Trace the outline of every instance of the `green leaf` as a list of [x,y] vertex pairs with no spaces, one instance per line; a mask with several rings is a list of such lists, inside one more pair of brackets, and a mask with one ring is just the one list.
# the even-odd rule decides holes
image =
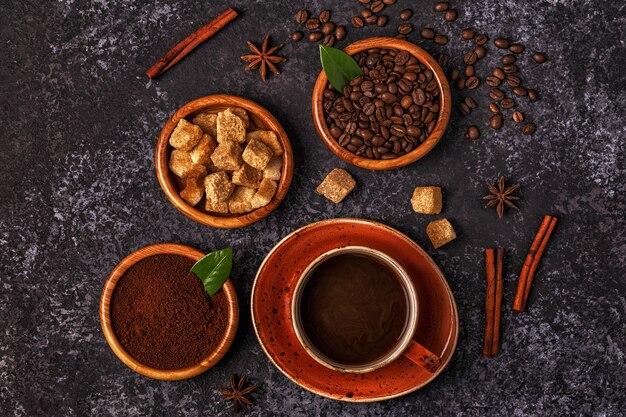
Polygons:
[[323,69],[329,81],[334,88],[342,94],[344,86],[354,78],[363,74],[363,73],[357,62],[349,55],[342,50],[320,44],[320,57]]
[[212,296],[221,288],[230,275],[232,268],[232,247],[223,249],[212,252],[206,255],[193,265],[191,270],[201,281],[207,293]]

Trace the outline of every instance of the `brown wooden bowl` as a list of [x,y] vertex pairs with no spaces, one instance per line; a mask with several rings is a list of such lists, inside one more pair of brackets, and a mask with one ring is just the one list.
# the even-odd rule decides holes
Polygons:
[[401,39],[379,37],[381,38],[370,38],[361,40],[347,46],[344,51],[350,55],[373,48],[387,48],[407,51],[427,67],[432,70],[438,83],[440,91],[440,111],[438,120],[432,133],[417,147],[409,153],[394,159],[384,160],[376,160],[358,156],[339,145],[330,132],[325,119],[323,105],[323,93],[327,86],[328,81],[323,69],[320,73],[315,84],[312,96],[312,110],[315,126],[319,135],[332,152],[345,161],[359,167],[374,170],[384,170],[402,167],[414,162],[426,155],[438,142],[445,132],[451,113],[451,93],[447,79],[442,69],[435,59],[427,52],[413,43]]
[[160,380],[179,380],[191,378],[204,372],[212,367],[221,360],[230,347],[235,337],[239,319],[239,309],[237,296],[232,282],[228,279],[222,287],[228,301],[228,324],[222,339],[215,350],[198,364],[186,368],[174,370],[166,370],[158,369],[142,364],[129,354],[120,343],[113,329],[110,314],[110,305],[117,282],[132,265],[148,257],[163,254],[181,255],[196,261],[205,256],[202,252],[187,246],[175,244],[155,244],[140,249],[127,256],[113,269],[104,285],[100,301],[100,321],[105,338],[115,355],[130,368],[141,375]]
[[[258,104],[250,100],[239,97],[219,94],[201,97],[186,104],[176,111],[172,117],[167,121],[161,132],[157,143],[155,155],[155,165],[158,180],[169,201],[181,212],[191,219],[203,224],[219,228],[237,228],[249,225],[269,215],[282,201],[286,195],[292,179],[294,162],[293,153],[288,137],[282,126],[270,112]],[[179,194],[180,190],[176,184],[173,173],[169,170],[169,156],[173,148],[169,144],[169,139],[179,120],[203,112],[218,112],[229,107],[241,107],[249,113],[251,123],[262,129],[271,130],[275,132],[284,150],[282,171],[275,196],[267,205],[247,213],[239,215],[222,215],[214,213],[209,213],[197,207],[202,207],[202,201],[195,207],[188,204]]]

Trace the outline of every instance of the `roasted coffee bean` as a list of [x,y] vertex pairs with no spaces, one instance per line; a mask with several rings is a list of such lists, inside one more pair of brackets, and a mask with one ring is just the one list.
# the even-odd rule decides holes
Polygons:
[[497,48],[502,49],[508,49],[510,45],[509,41],[507,39],[503,38],[497,38],[494,40],[494,44]]
[[467,65],[464,70],[464,73],[466,77],[470,77],[474,75],[474,66],[470,65]]
[[471,109],[473,109],[477,107],[477,104],[474,99],[468,96],[464,100],[465,104]]
[[405,35],[411,32],[413,29],[412,25],[409,23],[403,23],[398,26],[398,33],[401,34]]
[[374,1],[370,6],[371,11],[375,13],[378,13],[382,11],[385,6],[385,4],[380,0],[376,0],[378,1]]
[[358,3],[364,4],[368,4],[372,1],[370,0],[357,0],[360,2]]
[[334,124],[332,126],[331,124],[330,131],[331,135],[336,139],[340,137],[342,133],[342,131],[339,127]]
[[544,54],[540,52],[535,52],[532,56],[532,58],[535,62],[540,63],[544,63],[546,60],[546,58]]
[[407,63],[411,56],[407,51],[400,51],[394,58],[394,60],[395,64],[400,66],[405,64]]
[[505,96],[505,94],[502,90],[498,88],[495,88],[490,91],[489,95],[493,100],[497,101],[501,101]]
[[331,34],[324,36],[323,44],[326,46],[333,46],[335,42],[335,36]]
[[381,99],[387,104],[391,104],[397,101],[397,97],[395,94],[388,92],[381,94]]
[[295,16],[296,22],[300,24],[305,24],[308,19],[308,12],[305,10],[298,10]]
[[504,80],[506,76],[504,72],[501,68],[497,67],[493,69],[492,74],[494,76],[501,80]]
[[420,32],[420,36],[425,39],[430,40],[431,40],[435,37],[436,33],[432,28],[422,28]]
[[518,54],[522,53],[525,49],[526,48],[522,45],[517,43],[513,43],[509,48],[510,52],[517,54]]
[[438,62],[439,64],[442,68],[447,66],[448,65],[449,57],[446,53],[440,53],[438,57]]
[[533,135],[536,129],[534,123],[526,123],[522,128],[522,130],[523,134],[528,135]]
[[464,57],[464,61],[466,65],[472,65],[476,62],[477,56],[476,52],[474,50],[470,50],[470,51],[466,53]]
[[324,23],[328,23],[330,20],[331,14],[330,10],[323,10],[320,14],[319,18],[320,22]]
[[307,20],[305,24],[306,28],[310,30],[315,30],[319,28],[321,24],[318,18],[311,18]]
[[365,22],[369,25],[373,25],[377,23],[378,19],[378,15],[372,14],[374,15],[372,15],[365,19]]
[[403,98],[401,100],[401,105],[406,111],[413,103],[413,101],[411,96],[407,95],[408,96],[403,96]]
[[470,112],[470,108],[463,102],[464,103],[459,103],[458,106],[459,112],[460,112],[462,116],[467,116]]
[[456,10],[454,9],[449,9],[445,11],[444,16],[444,20],[447,22],[452,22],[456,20],[458,15]]
[[338,25],[335,30],[335,36],[338,41],[344,40],[347,34],[346,27],[343,25]]
[[520,86],[518,86],[513,88],[513,93],[518,96],[526,96],[527,94],[527,90],[524,88]]
[[396,0],[382,0],[385,5],[392,5],[396,3]]
[[538,94],[536,90],[532,89],[528,89],[528,97],[530,102],[536,102],[538,99]]
[[516,104],[514,100],[510,98],[503,98],[500,103],[503,108],[505,109],[509,109],[515,107]]
[[359,12],[360,16],[364,19],[366,19],[374,14],[371,9],[367,8],[364,8]]
[[418,88],[412,92],[412,98],[414,103],[419,106],[423,105],[426,101],[426,96],[425,92],[421,89]]
[[377,19],[376,24],[378,27],[383,27],[387,24],[388,20],[388,17],[383,15],[379,15]]
[[335,25],[333,22],[326,22],[322,27],[321,31],[326,35],[330,35],[331,34],[334,32],[336,26]]
[[407,38],[407,36],[402,34],[397,34],[393,37],[397,39],[406,40]]
[[474,38],[475,34],[474,30],[470,28],[465,28],[467,29],[463,29],[461,33],[461,36],[463,40],[470,40]]
[[291,35],[291,40],[295,42],[299,42],[303,37],[303,35],[301,31],[294,31]]
[[475,36],[475,41],[476,45],[483,45],[488,42],[488,38],[486,35],[482,34]]
[[413,12],[411,9],[407,8],[405,9],[403,9],[400,13],[400,19],[405,20],[405,21],[410,19],[412,16]]
[[503,119],[501,114],[493,114],[490,120],[490,126],[491,128],[496,130],[501,128]]
[[308,38],[307,36],[309,42],[316,42],[322,39],[323,35],[322,33],[317,31],[313,31],[308,34]]
[[466,83],[466,87],[470,90],[472,90],[478,87],[480,83],[480,80],[475,76],[471,76],[467,79]]
[[494,76],[489,76],[487,77],[486,78],[486,84],[491,87],[496,87],[500,85],[501,81],[500,79]]
[[455,80],[454,86],[457,90],[461,90],[465,88],[465,78],[461,77],[460,77]]
[[475,47],[474,50],[476,53],[478,59],[482,59],[486,54],[486,49],[483,45],[479,45]]
[[466,134],[466,138],[470,139],[471,140],[475,140],[479,138],[480,136],[480,132],[477,126],[472,125],[468,127]]
[[458,78],[459,74],[459,70],[456,68],[452,68],[449,73],[449,76],[450,80],[454,81]]
[[364,23],[362,19],[358,16],[354,16],[351,20],[351,22],[352,26],[356,28],[360,28],[364,26]]
[[504,65],[508,65],[512,64],[516,62],[516,56],[512,54],[507,54],[503,56],[502,55],[501,61]]
[[448,43],[448,39],[445,35],[439,34],[437,34],[434,38],[434,42],[439,45],[445,45]]
[[519,69],[515,64],[511,64],[509,65],[505,65],[503,68],[504,72],[507,74],[511,74],[516,73]]
[[500,113],[500,109],[496,103],[490,103],[489,106],[490,111],[493,113]]
[[395,124],[390,127],[390,133],[394,136],[401,138],[405,136],[406,134],[406,129],[403,125]]
[[437,12],[443,12],[449,9],[449,2],[441,1],[443,2],[439,2],[435,3],[434,7],[434,11]]
[[519,123],[523,122],[524,118],[523,112],[517,111],[513,113],[512,117],[515,122],[515,123]]
[[514,87],[518,87],[521,83],[521,82],[520,78],[514,75],[510,74],[508,74],[506,79],[508,85],[514,88]]

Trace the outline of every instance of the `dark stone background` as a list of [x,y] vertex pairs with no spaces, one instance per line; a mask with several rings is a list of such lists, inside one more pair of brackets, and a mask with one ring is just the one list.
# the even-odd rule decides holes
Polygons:
[[[311,122],[310,95],[320,66],[315,45],[287,41],[298,6],[317,12],[330,6],[336,22],[347,22],[359,9],[358,2],[302,1],[102,1],[64,0],[43,2],[2,0],[1,26],[0,70],[2,145],[0,168],[0,414],[10,416],[195,416],[231,414],[214,388],[225,385],[230,372],[247,372],[260,387],[249,415],[329,416],[488,415],[517,416],[575,415],[618,416],[626,410],[625,180],[625,15],[623,3],[569,0],[454,2],[461,17],[450,25],[432,12],[432,1],[400,1],[383,12],[391,17],[387,27],[349,31],[347,42],[374,35],[394,35],[400,9],[410,4],[416,13],[411,22],[417,27],[428,25],[451,36],[446,48],[418,42],[433,54],[446,50],[458,66],[467,47],[458,34],[466,26],[523,42],[531,50],[544,50],[550,61],[539,67],[523,55],[521,78],[540,92],[542,100],[532,105],[521,99],[523,112],[539,126],[534,137],[524,137],[507,114],[505,127],[496,133],[488,128],[486,85],[473,94],[482,106],[470,116],[483,132],[475,143],[463,138],[468,122],[455,114],[442,141],[426,158],[406,168],[385,173],[347,167],[360,184],[342,205],[333,205],[313,191],[329,169],[346,166],[321,143]],[[456,354],[445,372],[425,389],[398,399],[369,405],[334,402],[309,393],[287,380],[265,357],[253,333],[249,316],[250,290],[255,271],[267,251],[288,232],[313,221],[340,216],[364,217],[394,226],[422,244],[443,270],[455,294],[460,314],[460,337]],[[98,318],[98,299],[107,274],[121,258],[144,245],[161,242],[184,243],[206,251],[233,244],[236,253],[234,279],[242,309],[242,319],[235,345],[220,364],[200,377],[180,382],[158,382],[136,375],[116,359],[104,340]],[[153,152],[157,136],[166,119],[184,102],[211,93],[229,93],[254,99],[275,114],[290,135],[296,158],[295,177],[286,200],[273,216],[240,230],[217,230],[197,224],[177,212],[160,189],[154,173]],[[501,354],[490,360],[481,357],[484,294],[483,247],[499,246],[507,248]],[[242,16],[157,81],[148,81],[143,72],[173,44],[229,6],[237,7]],[[543,214],[554,213],[560,220],[536,278],[527,314],[512,314],[510,307],[521,264]],[[245,73],[239,56],[246,52],[245,39],[260,41],[268,31],[276,41],[285,41],[283,73],[261,83],[257,73]],[[499,221],[494,212],[483,209],[484,179],[495,179],[502,174],[521,184],[522,206]],[[439,216],[415,215],[408,204],[413,186],[441,184],[445,191],[444,212]],[[460,237],[440,250],[433,249],[425,234],[426,223],[441,216],[451,219]],[[492,48],[477,68],[483,75],[499,58]]]

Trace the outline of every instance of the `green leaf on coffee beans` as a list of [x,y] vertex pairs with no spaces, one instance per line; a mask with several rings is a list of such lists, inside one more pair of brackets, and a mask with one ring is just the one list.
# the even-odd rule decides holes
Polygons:
[[320,57],[323,69],[330,83],[337,91],[342,92],[345,85],[350,82],[353,78],[363,74],[363,73],[357,62],[349,55],[342,50],[320,44]]
[[201,281],[207,293],[212,297],[221,288],[230,275],[232,268],[232,247],[223,249],[212,252],[206,255],[193,265],[191,270]]

